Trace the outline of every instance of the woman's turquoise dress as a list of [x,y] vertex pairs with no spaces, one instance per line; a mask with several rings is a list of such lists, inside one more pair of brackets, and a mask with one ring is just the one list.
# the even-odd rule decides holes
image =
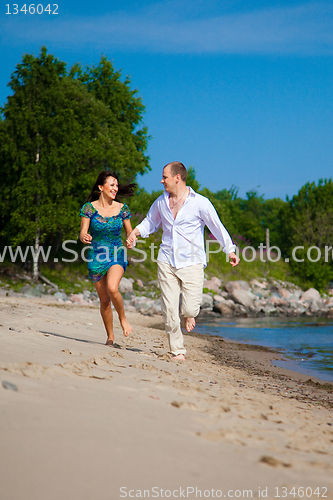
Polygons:
[[122,207],[118,215],[110,217],[102,217],[90,202],[83,204],[80,214],[81,217],[90,218],[90,223],[89,232],[92,237],[92,241],[87,254],[89,277],[93,282],[98,282],[107,272],[112,265],[119,264],[126,270],[127,264],[127,259],[121,239],[121,232],[123,225],[123,221],[131,217],[129,208],[125,203]]

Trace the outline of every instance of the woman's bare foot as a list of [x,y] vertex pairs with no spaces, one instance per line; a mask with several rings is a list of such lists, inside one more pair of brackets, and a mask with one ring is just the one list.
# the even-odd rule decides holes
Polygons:
[[127,320],[126,318],[121,321],[121,324],[123,331],[125,337],[128,337],[132,331],[132,327],[131,326]]
[[185,327],[187,332],[191,332],[194,328],[196,324],[195,321],[194,317],[188,318],[189,317],[185,318]]
[[112,346],[114,342],[114,338],[112,339],[113,338],[108,338],[105,344],[105,345],[110,346]]

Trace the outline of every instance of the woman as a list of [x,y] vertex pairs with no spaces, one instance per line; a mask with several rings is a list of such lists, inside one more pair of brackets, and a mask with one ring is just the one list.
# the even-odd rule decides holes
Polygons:
[[100,310],[107,334],[106,345],[112,346],[114,342],[113,319],[111,300],[116,310],[125,336],[126,337],[131,333],[132,328],[126,318],[122,298],[118,288],[121,279],[127,266],[121,239],[121,230],[124,225],[128,237],[132,230],[130,220],[131,214],[127,205],[120,202],[118,196],[128,197],[134,195],[135,184],[128,184],[124,186],[119,186],[117,175],[113,172],[103,171],[99,175],[86,202],[80,211],[81,222],[80,240],[86,244],[91,244],[88,255],[88,262],[89,278],[93,281],[100,300]]

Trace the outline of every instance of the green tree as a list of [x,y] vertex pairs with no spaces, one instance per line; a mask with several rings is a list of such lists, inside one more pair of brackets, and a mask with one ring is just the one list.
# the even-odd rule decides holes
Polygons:
[[191,165],[188,170],[187,173],[187,179],[186,184],[191,187],[194,191],[198,192],[200,189],[200,185],[196,178],[196,172],[195,168]]
[[[283,229],[283,250],[290,260],[291,267],[296,274],[303,279],[311,282],[316,288],[323,290],[333,278],[332,249],[326,252],[327,259],[325,263],[325,247],[329,248],[333,246],[333,183],[331,179],[320,179],[317,185],[313,183],[306,183],[292,199],[287,199],[287,203],[281,214],[282,218],[281,232]],[[320,250],[321,256],[315,263],[310,260],[316,260],[319,255],[315,249],[311,251],[309,260],[307,253],[311,247],[316,247]],[[295,253],[296,259],[305,261],[297,262],[293,257],[293,249],[297,246],[301,247]]]
[[222,190],[215,195],[226,204],[229,210],[231,221],[230,226],[236,242],[240,247],[248,245],[258,247],[261,242],[265,242],[265,232],[267,228],[270,230],[270,241],[271,245],[278,246],[280,243],[280,222],[279,215],[280,211],[285,204],[285,202],[278,198],[265,200],[263,195],[259,195],[257,190],[251,190],[247,192],[245,199],[238,197],[238,189],[234,186],[229,190]]
[[207,188],[203,188],[200,192],[200,194],[206,197],[210,200],[217,212],[220,219],[227,229],[230,234],[234,234],[235,226],[233,222],[231,214],[230,207],[226,200],[219,197],[219,193],[214,193]]
[[144,188],[139,188],[136,193],[134,197],[128,199],[127,203],[131,209],[132,215],[135,217],[134,222],[136,223],[140,221],[141,222],[148,212],[151,206],[154,202],[163,192],[163,190],[157,191],[153,191],[152,193],[148,193]]
[[140,97],[136,96],[139,91],[130,89],[130,80],[128,76],[123,83],[121,80],[121,72],[115,70],[112,64],[106,57],[102,56],[98,65],[84,68],[78,63],[71,68],[70,76],[81,83],[97,100],[104,103],[109,108],[108,121],[111,141],[108,145],[112,154],[107,155],[104,162],[104,167],[119,170],[125,179],[134,178],[138,173],[143,174],[149,169],[149,158],[144,155],[147,148],[148,136],[146,127],[138,128],[141,123],[144,110],[144,106]]
[[[144,109],[139,104],[131,134],[123,133],[124,124],[120,118],[113,115],[110,107],[97,97],[94,92],[78,79],[66,74],[66,66],[43,47],[39,57],[26,54],[14,73],[9,84],[13,92],[2,109],[2,119],[0,123],[0,173],[2,180],[2,195],[0,202],[2,229],[0,234],[13,245],[34,242],[37,251],[39,243],[56,237],[70,238],[77,234],[79,209],[100,170],[109,167],[118,171],[122,178],[148,169],[148,160],[144,155],[147,139],[145,129],[138,133],[133,131]],[[131,118],[127,117],[126,129]],[[127,90],[128,81],[123,84]],[[35,275],[39,271],[35,265]]]

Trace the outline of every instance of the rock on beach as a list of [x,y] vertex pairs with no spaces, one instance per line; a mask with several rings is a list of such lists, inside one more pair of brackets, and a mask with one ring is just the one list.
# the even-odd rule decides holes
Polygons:
[[[265,280],[258,278],[256,279],[251,279],[249,283],[243,280],[238,280],[226,282],[219,290],[219,294],[215,295],[209,291],[207,295],[212,295],[213,303],[210,310],[223,316],[251,316],[253,317],[266,315],[271,316],[322,316],[333,317],[333,297],[328,298],[326,294],[321,295],[318,290],[313,288],[303,291],[293,283],[274,279]],[[202,312],[208,313],[210,301],[206,296],[201,305]],[[213,278],[204,283],[214,283]]]
[[[333,297],[321,293],[313,287],[303,291],[296,285],[290,282],[269,278],[254,278],[249,281],[239,280],[229,281],[225,283],[217,277],[213,277],[204,281],[204,288],[208,289],[208,293],[203,293],[200,307],[202,314],[219,314],[226,317],[241,316],[247,317],[278,316],[295,317],[300,316],[333,318]],[[144,315],[153,316],[162,314],[162,307],[157,279],[144,283],[139,279],[127,278],[123,277],[119,286],[119,290],[123,297],[125,310],[130,311],[137,311]],[[67,294],[62,290],[43,284],[35,284],[25,283],[18,292],[8,289],[0,289],[0,295],[13,296],[24,296],[28,298],[40,298],[62,302],[72,306],[99,306],[98,293],[94,291],[83,290],[83,292]]]

